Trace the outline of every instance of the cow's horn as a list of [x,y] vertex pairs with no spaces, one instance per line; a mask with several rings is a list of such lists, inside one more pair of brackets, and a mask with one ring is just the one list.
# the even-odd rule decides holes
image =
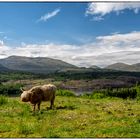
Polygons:
[[21,86],[20,90],[23,92],[24,90]]

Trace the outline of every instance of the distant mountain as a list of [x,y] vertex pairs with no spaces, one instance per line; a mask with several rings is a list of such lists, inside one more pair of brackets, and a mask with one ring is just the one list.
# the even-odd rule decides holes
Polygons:
[[48,58],[46,57],[34,57],[36,58],[28,57],[15,56],[11,56],[9,57],[4,59],[0,59],[0,63],[2,66],[8,68],[6,69],[14,70],[30,72],[37,73],[47,73],[59,71],[67,69],[74,69],[79,68],[73,65],[60,60]]
[[9,71],[9,69],[0,64],[0,72],[7,71]]
[[93,65],[88,68],[97,69],[101,69],[101,68],[95,65]]
[[140,63],[136,63],[136,64],[131,65],[135,67],[136,65],[136,67],[140,67]]
[[124,71],[129,71],[140,72],[140,63],[135,64],[131,65],[130,65],[123,63],[117,63],[110,65],[104,68],[107,69],[115,70]]
[[130,67],[132,67],[130,65],[123,63],[115,63],[111,65],[110,65],[104,68],[107,69],[120,70],[125,70],[129,68]]

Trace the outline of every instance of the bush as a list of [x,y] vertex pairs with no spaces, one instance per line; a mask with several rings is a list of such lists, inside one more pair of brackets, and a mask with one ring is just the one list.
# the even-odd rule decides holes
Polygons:
[[58,91],[57,89],[56,95],[61,96],[75,96],[75,94],[71,91],[67,90],[63,90],[59,89]]
[[136,85],[135,90],[136,88],[137,94],[137,99],[140,100],[140,86]]
[[23,85],[19,84],[10,84],[2,85],[1,83],[0,88],[0,94],[5,95],[15,95],[20,93],[21,91],[20,92],[20,87]]
[[[92,91],[94,92],[91,94],[85,94],[81,96],[84,97],[85,97],[93,99],[100,99],[106,97],[116,97],[125,99],[127,98],[131,98],[133,99],[137,97],[138,96],[137,94],[137,90],[134,88],[118,88],[116,89],[104,89],[96,91]],[[140,95],[139,96],[140,98]]]
[[137,94],[137,92],[135,88],[122,88],[118,89],[109,89],[105,92],[106,96],[115,97],[124,98],[122,99],[131,98],[133,99],[136,98]]

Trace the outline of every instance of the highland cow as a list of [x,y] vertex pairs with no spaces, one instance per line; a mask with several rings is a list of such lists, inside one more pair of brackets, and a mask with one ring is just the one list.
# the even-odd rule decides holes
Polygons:
[[32,88],[29,90],[24,91],[24,90],[21,89],[23,93],[21,95],[21,101],[26,102],[30,102],[33,106],[33,110],[34,112],[37,104],[38,106],[38,110],[40,110],[40,105],[42,101],[50,101],[50,108],[51,110],[54,105],[55,95],[56,90],[56,86],[51,84],[47,84],[49,85],[37,86],[36,86]]

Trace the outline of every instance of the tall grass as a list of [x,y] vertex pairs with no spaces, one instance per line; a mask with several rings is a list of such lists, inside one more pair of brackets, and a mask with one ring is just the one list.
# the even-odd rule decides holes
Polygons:
[[86,93],[82,95],[80,96],[84,98],[95,99],[101,99],[107,97],[105,94],[101,93],[96,93],[94,92],[90,94],[88,93]]
[[8,98],[6,96],[0,95],[0,106],[1,106],[8,103]]

